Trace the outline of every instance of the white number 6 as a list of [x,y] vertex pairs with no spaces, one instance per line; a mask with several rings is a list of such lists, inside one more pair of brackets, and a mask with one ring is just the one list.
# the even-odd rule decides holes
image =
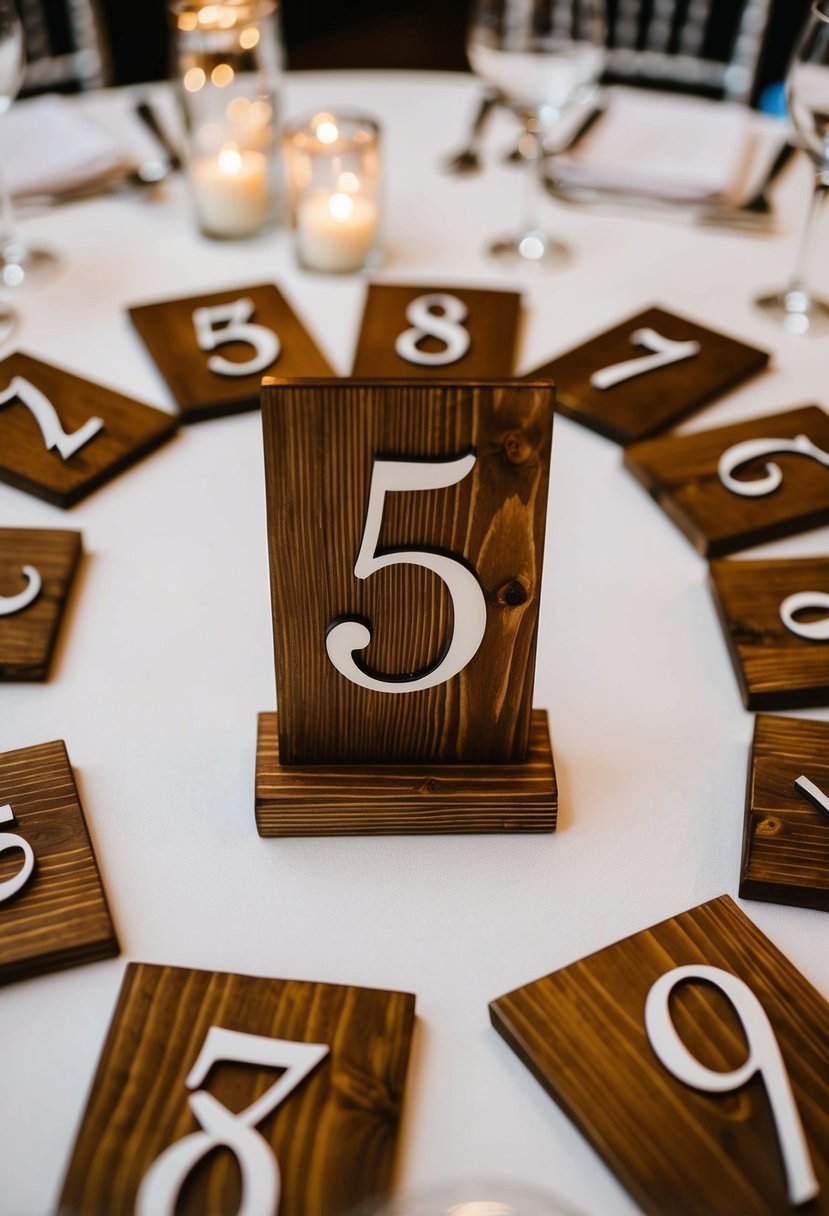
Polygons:
[[[703,965],[679,966],[662,975],[650,989],[645,1006],[645,1026],[653,1049],[664,1067],[683,1083],[707,1093],[729,1093],[744,1085],[758,1073],[762,1076],[779,1138],[787,1181],[789,1202],[794,1206],[807,1202],[818,1194],[820,1187],[815,1175],[797,1107],[777,1040],[764,1009],[750,988],[736,976],[719,968]],[[689,980],[705,981],[720,990],[738,1013],[748,1042],[749,1054],[744,1064],[731,1072],[713,1071],[704,1066],[690,1052],[677,1033],[669,1008],[670,995],[677,984]]]
[[[0,904],[9,899],[25,886],[33,873],[35,862],[35,855],[29,843],[19,835],[11,833],[3,833],[0,837],[0,853],[17,848],[22,850],[24,854],[24,863],[18,872],[11,878],[0,883]],[[14,822],[14,815],[10,804],[0,805],[0,824]]]
[[38,570],[30,565],[24,565],[21,572],[27,581],[27,586],[24,590],[13,596],[0,596],[0,617],[9,616],[23,610],[37,599],[42,589],[42,580]]
[[254,310],[254,302],[247,297],[230,303],[195,309],[192,316],[199,348],[205,352],[215,350],[217,346],[234,341],[247,343],[254,348],[255,354],[244,362],[230,361],[219,355],[212,355],[207,364],[208,368],[217,375],[232,377],[246,376],[260,372],[274,363],[280,354],[281,346],[278,336],[274,332],[259,324],[250,323]]
[[386,676],[374,674],[354,660],[354,652],[365,649],[371,640],[371,631],[361,620],[353,618],[332,622],[326,634],[326,648],[330,661],[343,676],[361,687],[385,693],[408,693],[430,688],[448,681],[465,667],[478,651],[486,629],[486,602],[478,580],[456,557],[425,550],[392,550],[378,555],[376,551],[382,523],[385,495],[389,493],[444,488],[459,483],[472,469],[476,461],[475,452],[449,460],[417,461],[379,459],[374,462],[362,539],[354,570],[356,578],[364,579],[381,569],[397,565],[416,565],[433,571],[444,582],[451,597],[454,617],[451,642],[439,661],[431,668],[409,675]]

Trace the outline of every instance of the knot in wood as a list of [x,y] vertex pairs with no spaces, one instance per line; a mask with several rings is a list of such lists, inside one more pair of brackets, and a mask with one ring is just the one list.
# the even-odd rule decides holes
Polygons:
[[528,590],[520,580],[514,579],[505,584],[499,591],[497,595],[498,601],[503,604],[514,607],[522,605],[526,603],[529,596]]
[[428,778],[420,785],[420,792],[427,794],[434,794],[438,792],[439,784],[437,780],[432,778]]
[[533,454],[533,448],[527,436],[523,431],[516,430],[507,433],[503,439],[503,448],[504,456],[507,462],[516,465],[525,464]]
[[761,818],[756,827],[755,834],[763,836],[774,836],[784,829],[781,820],[772,816]]

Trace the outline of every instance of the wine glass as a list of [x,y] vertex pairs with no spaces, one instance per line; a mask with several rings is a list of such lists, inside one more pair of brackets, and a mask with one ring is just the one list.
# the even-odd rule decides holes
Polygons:
[[567,260],[570,251],[543,231],[536,216],[544,138],[561,117],[593,96],[605,62],[604,0],[474,0],[467,42],[467,53],[472,70],[490,86],[496,88],[525,121],[526,129],[519,146],[527,166],[527,202],[523,229],[490,245],[490,253],[519,265],[538,264],[553,266]]
[[[0,287],[17,289],[34,284],[49,276],[58,265],[54,254],[47,250],[29,248],[21,241],[16,232],[10,195],[0,172]],[[23,29],[13,0],[0,0],[0,117],[9,109],[21,86],[26,60]]]
[[829,304],[812,296],[808,283],[810,257],[823,201],[829,192],[829,0],[818,0],[813,5],[787,74],[786,89],[790,114],[800,145],[815,163],[816,179],[809,212],[803,231],[792,277],[787,286],[777,293],[757,300],[757,305],[780,321],[787,332],[798,334],[829,333]]

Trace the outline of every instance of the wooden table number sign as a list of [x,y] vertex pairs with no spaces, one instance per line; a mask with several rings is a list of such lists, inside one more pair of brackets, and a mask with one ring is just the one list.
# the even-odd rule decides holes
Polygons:
[[255,810],[261,835],[541,831],[555,828],[557,788],[545,712],[531,710],[555,391],[550,383],[296,380],[267,380],[262,393],[270,563],[279,713],[260,715]]

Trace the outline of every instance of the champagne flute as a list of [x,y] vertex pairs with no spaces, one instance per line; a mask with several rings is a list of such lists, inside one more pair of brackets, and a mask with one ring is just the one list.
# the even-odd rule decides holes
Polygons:
[[[34,284],[51,275],[57,266],[57,257],[47,250],[29,248],[21,241],[16,232],[10,195],[0,172],[0,287],[16,289]],[[13,0],[0,0],[0,117],[9,109],[22,83],[26,59],[23,28]]]
[[544,232],[536,217],[543,143],[548,132],[563,116],[593,96],[605,62],[604,0],[474,0],[467,43],[467,53],[473,72],[501,93],[524,120],[527,128],[519,146],[527,165],[528,188],[525,221],[521,231],[495,241],[489,248],[490,253],[519,265],[540,264],[552,267],[567,260],[570,250]]
[[816,177],[809,213],[803,231],[792,277],[784,290],[756,300],[758,306],[781,322],[787,332],[795,334],[829,333],[829,304],[812,295],[808,283],[809,266],[822,205],[829,191],[829,0],[818,0],[813,5],[787,74],[786,90],[791,118],[801,147],[814,162]]

